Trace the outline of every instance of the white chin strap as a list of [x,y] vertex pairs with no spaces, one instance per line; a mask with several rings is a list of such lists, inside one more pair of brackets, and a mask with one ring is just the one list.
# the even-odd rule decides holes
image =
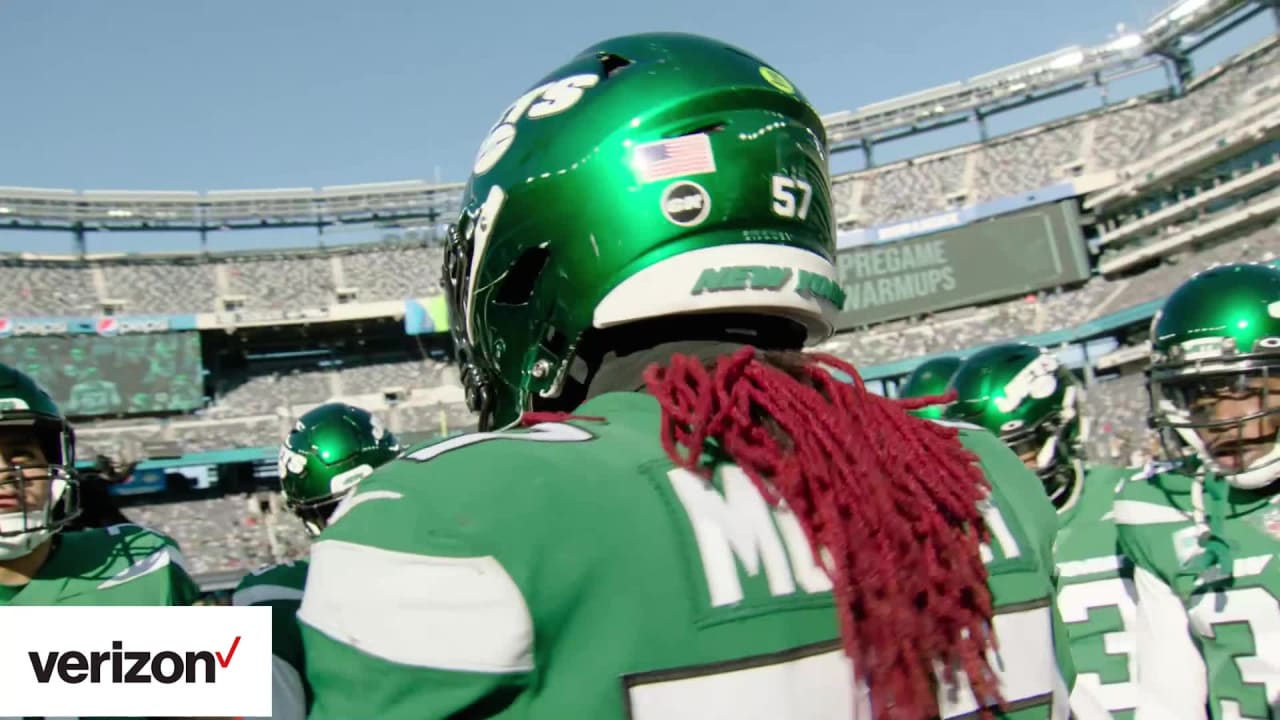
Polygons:
[[67,488],[67,482],[62,479],[56,479],[52,482],[50,496],[43,511],[11,512],[0,515],[0,561],[13,560],[28,555],[54,535],[55,530],[52,526],[53,520],[53,509],[60,501]]
[[[28,555],[53,535],[52,529],[47,526],[46,514],[36,512],[30,513],[19,513],[0,514],[0,561],[17,559]],[[23,528],[41,526],[37,529],[28,531]]]
[[1035,460],[1037,467],[1040,471],[1046,471],[1055,463],[1057,456],[1057,436],[1053,435],[1048,438],[1036,455]]
[[1243,489],[1258,489],[1271,484],[1280,478],[1280,443],[1273,443],[1271,450],[1251,463],[1242,471],[1231,473],[1225,470],[1218,468],[1216,463],[1212,463],[1215,472],[1220,473],[1232,486]]
[[[1054,465],[1058,458],[1059,452],[1059,435],[1077,415],[1076,408],[1080,395],[1075,385],[1069,385],[1065,391],[1062,403],[1058,429],[1053,435],[1049,436],[1036,455],[1035,460],[1040,471],[1045,471]],[[1087,433],[1082,420],[1079,426],[1078,439],[1083,440],[1081,436]]]

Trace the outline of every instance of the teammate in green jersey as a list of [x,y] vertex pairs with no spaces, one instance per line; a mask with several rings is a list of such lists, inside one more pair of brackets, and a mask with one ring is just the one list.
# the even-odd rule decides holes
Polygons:
[[1058,608],[1067,625],[1077,677],[1071,700],[1074,716],[1079,720],[1115,718],[1130,720],[1137,702],[1132,632],[1136,619],[1131,565],[1121,558],[1111,514],[1117,486],[1130,473],[1118,467],[1084,463],[1082,418],[1083,394],[1075,379],[1053,354],[1023,342],[991,346],[974,355],[957,370],[950,383],[958,398],[946,411],[947,418],[969,422],[996,432],[1042,480],[1046,492],[1058,510],[1060,527],[1054,552],[1059,578]]
[[1280,497],[1276,485],[1280,469],[1280,270],[1257,263],[1220,266],[1197,274],[1175,290],[1153,320],[1148,381],[1152,423],[1162,437],[1167,461],[1122,486],[1115,508],[1121,546],[1134,563],[1140,615],[1138,630],[1140,719],[1177,720],[1211,718],[1280,718]]
[[[1051,546],[1057,519],[1036,478],[992,434],[909,416],[923,402],[890,400],[870,393],[847,362],[798,350],[830,336],[844,300],[833,263],[835,233],[823,122],[785,76],[745,51],[697,35],[649,34],[611,39],[579,54],[511,105],[484,141],[445,253],[445,289],[467,397],[484,431],[414,448],[364,481],[314,545],[300,617],[315,719],[476,717],[614,720],[972,717],[1004,700],[1003,718],[1065,718],[1069,656],[1055,647]],[[998,658],[988,653],[994,635],[1002,640]]]
[[[326,526],[337,504],[377,467],[394,458],[401,448],[395,436],[384,428],[369,411],[343,403],[329,403],[316,407],[301,416],[280,448],[278,470],[286,506],[301,519],[308,534],[314,537]],[[233,594],[232,604],[245,606],[262,605],[272,607],[273,720],[305,718],[311,692],[306,688],[302,646],[296,617],[307,575],[306,559],[264,567],[243,577]]]
[[189,605],[198,595],[198,589],[187,573],[181,553],[170,537],[130,524],[74,531],[62,530],[79,515],[79,481],[74,469],[74,433],[49,394],[29,377],[7,366],[0,365],[0,605]]
[[[910,398],[941,396],[946,393],[952,377],[961,364],[961,358],[957,356],[942,356],[924,362],[917,366],[903,383],[899,392],[899,397]],[[932,419],[942,418],[945,408],[944,404],[933,404],[912,411],[915,415]]]

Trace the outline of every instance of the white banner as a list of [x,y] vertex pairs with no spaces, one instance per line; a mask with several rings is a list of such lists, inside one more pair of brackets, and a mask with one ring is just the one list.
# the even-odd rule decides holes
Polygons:
[[269,716],[271,712],[271,610],[267,607],[98,607],[62,606],[40,607],[0,606],[0,716],[179,716]]

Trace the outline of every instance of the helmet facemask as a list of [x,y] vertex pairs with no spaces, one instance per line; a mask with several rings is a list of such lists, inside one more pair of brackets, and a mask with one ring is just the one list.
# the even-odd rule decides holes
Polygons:
[[[366,462],[334,476],[329,481],[330,492],[310,497],[292,497],[282,482],[282,495],[286,509],[296,515],[302,522],[309,536],[314,538],[327,526],[330,517],[338,504],[355,492],[358,484],[374,472],[375,468]],[[287,472],[296,477],[307,472],[306,459],[282,445],[280,463],[280,476],[285,477]],[[291,462],[296,464],[290,467]]]
[[311,501],[292,501],[286,494],[285,499],[286,509],[296,515],[302,523],[307,534],[311,538],[315,538],[327,527],[329,519],[340,502],[354,491],[354,487],[338,497]]
[[475,242],[477,220],[469,214],[464,214],[460,222],[449,227],[444,250],[444,264],[441,282],[449,314],[451,338],[468,409],[479,416],[479,429],[484,430],[491,428],[494,400],[493,374],[477,363],[478,354],[474,345],[469,320],[472,276],[472,258]]
[[1021,459],[1033,458],[1029,465],[1043,484],[1050,499],[1056,507],[1063,507],[1081,486],[1083,468],[1078,450],[1080,443],[1080,417],[1077,409],[1079,394],[1079,388],[1073,384],[1066,387],[1061,408],[1048,413],[1032,426],[1021,425],[1001,430],[1000,439]]
[[1149,387],[1152,409],[1152,424],[1157,429],[1166,454],[1174,460],[1195,460],[1237,488],[1260,489],[1280,478],[1280,356],[1265,356],[1255,353],[1248,357],[1220,362],[1157,366],[1150,372]]
[[24,429],[30,429],[43,457],[24,462],[16,462],[0,470],[0,560],[10,560],[26,556],[78,517],[81,513],[79,478],[69,461],[73,458],[71,431],[59,422],[37,420],[34,424],[26,423]]

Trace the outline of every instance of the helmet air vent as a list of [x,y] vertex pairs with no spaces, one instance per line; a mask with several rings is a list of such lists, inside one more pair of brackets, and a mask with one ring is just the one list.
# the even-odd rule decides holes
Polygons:
[[632,64],[631,60],[612,53],[600,53],[598,57],[601,63],[605,79],[611,78],[619,72]]
[[546,265],[550,254],[548,248],[540,246],[526,250],[508,271],[497,292],[495,302],[504,305],[523,305],[529,301],[534,291],[537,281]]

